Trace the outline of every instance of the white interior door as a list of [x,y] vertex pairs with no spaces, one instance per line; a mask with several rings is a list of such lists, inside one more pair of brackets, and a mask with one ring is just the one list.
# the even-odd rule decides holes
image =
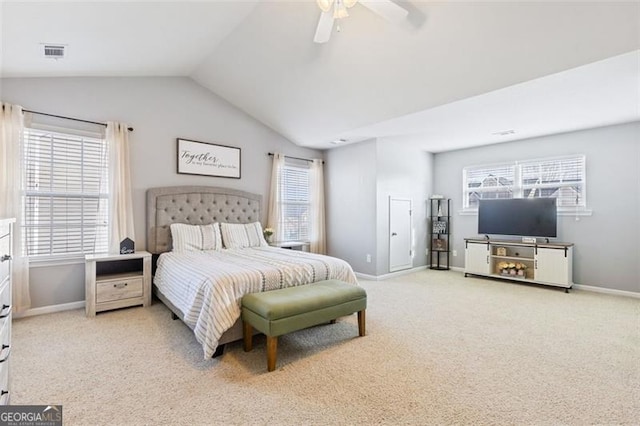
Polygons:
[[403,199],[390,197],[389,226],[390,235],[389,236],[389,272],[412,268],[412,203],[410,199]]

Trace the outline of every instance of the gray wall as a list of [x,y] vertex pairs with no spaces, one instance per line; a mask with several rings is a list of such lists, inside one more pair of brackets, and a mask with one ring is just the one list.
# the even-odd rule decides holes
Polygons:
[[389,273],[389,200],[391,196],[411,199],[413,212],[412,217],[413,267],[423,266],[427,264],[427,257],[425,253],[428,237],[427,214],[427,200],[432,192],[433,170],[433,155],[406,143],[401,144],[392,138],[378,139],[377,150],[377,250],[376,275],[383,275]]
[[[413,199],[414,210],[414,267],[427,264],[425,250],[428,237],[426,199],[434,192],[449,196],[453,201],[452,248],[458,252],[458,257],[452,257],[452,265],[464,267],[464,237],[476,236],[476,216],[460,216],[462,167],[469,165],[580,153],[587,155],[587,201],[594,215],[585,217],[560,216],[558,240],[574,242],[574,281],[579,284],[638,292],[640,288],[640,186],[640,123],[621,125],[433,155],[389,138],[340,147],[326,152],[327,237],[329,254],[345,259],[359,272],[371,275],[388,274],[388,199],[391,195]],[[0,79],[0,99],[30,109],[98,121],[114,120],[128,122],[136,129],[131,135],[132,178],[137,249],[145,248],[144,194],[148,187],[193,184],[225,186],[260,193],[267,199],[271,164],[267,152],[280,151],[293,156],[322,157],[321,152],[298,147],[187,78],[55,78],[51,79]],[[176,174],[176,137],[234,145],[242,148],[242,180]],[[84,300],[84,264],[74,264],[31,268],[31,283],[33,308]],[[366,263],[366,254],[372,254],[372,263]]]
[[[329,254],[345,259],[357,272],[377,276],[389,273],[389,197],[410,198],[413,203],[413,232],[414,250],[413,267],[426,265],[427,229],[427,199],[432,190],[433,156],[408,144],[399,145],[392,137],[382,140],[373,140],[330,150],[326,153],[328,245]],[[371,255],[371,263],[366,262],[367,253]]]
[[[28,109],[96,121],[120,121],[128,123],[136,129],[130,135],[132,178],[137,249],[145,249],[145,192],[149,187],[193,184],[229,187],[262,194],[266,204],[270,180],[271,160],[266,153],[277,151],[293,156],[323,158],[322,152],[299,147],[187,78],[35,78],[31,79],[0,79],[0,97],[3,101],[18,104]],[[234,179],[184,175],[178,175],[176,171],[176,141],[177,137],[224,144],[241,147],[242,179]],[[38,307],[84,300],[84,264],[32,268],[30,279],[33,307]]]
[[577,284],[636,292],[640,292],[640,250],[638,244],[640,240],[640,122],[625,124],[456,151],[435,154],[435,192],[444,194],[452,199],[452,242],[459,255],[452,259],[455,266],[464,267],[464,238],[477,236],[477,216],[459,215],[462,199],[462,168],[471,165],[576,154],[586,154],[587,204],[593,212],[592,216],[559,216],[557,241],[574,242],[574,282]]
[[[326,210],[328,254],[346,260],[358,272],[375,275],[376,267],[376,145],[374,140],[332,149],[326,152],[325,176]],[[366,254],[371,254],[372,262],[366,263]]]

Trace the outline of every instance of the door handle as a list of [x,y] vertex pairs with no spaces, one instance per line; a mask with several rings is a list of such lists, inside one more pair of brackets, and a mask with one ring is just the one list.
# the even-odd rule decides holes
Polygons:
[[397,233],[393,232],[391,235],[393,238],[393,236],[397,236]]

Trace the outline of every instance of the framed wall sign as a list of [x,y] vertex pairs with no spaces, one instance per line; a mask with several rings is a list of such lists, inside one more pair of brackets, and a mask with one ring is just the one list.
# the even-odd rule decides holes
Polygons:
[[241,179],[241,148],[189,140],[177,138],[177,172],[180,174],[188,174],[210,176],[233,178]]

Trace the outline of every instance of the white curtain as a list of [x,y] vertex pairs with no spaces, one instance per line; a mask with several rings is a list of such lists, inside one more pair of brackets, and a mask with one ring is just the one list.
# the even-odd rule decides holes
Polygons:
[[106,136],[109,154],[109,253],[118,254],[120,243],[123,239],[128,238],[135,242],[135,238],[133,218],[133,207],[131,189],[128,130],[128,126],[121,123],[107,122]]
[[28,257],[22,255],[22,227],[23,223],[22,210],[24,156],[23,147],[24,120],[22,107],[10,104],[2,103],[2,108],[0,120],[0,218],[15,218],[13,248],[13,276],[12,280],[13,306],[14,312],[22,312],[30,307],[29,280],[29,268]]
[[325,208],[324,193],[323,161],[318,159],[314,159],[311,165],[310,174],[311,215],[310,232],[310,251],[314,253],[326,254]]
[[274,241],[283,241],[283,232],[281,224],[281,197],[280,190],[282,173],[285,163],[285,155],[278,153],[274,153],[273,160],[270,191],[269,198],[267,227],[271,227],[274,231],[273,238]]

